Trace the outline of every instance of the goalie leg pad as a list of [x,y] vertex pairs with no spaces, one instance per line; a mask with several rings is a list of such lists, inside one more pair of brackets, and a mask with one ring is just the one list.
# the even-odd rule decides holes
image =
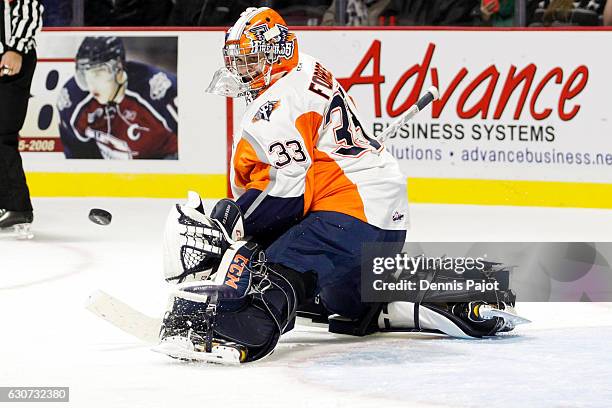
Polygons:
[[[421,329],[439,331],[450,336],[460,338],[475,338],[465,331],[463,325],[458,325],[456,320],[449,317],[427,307],[410,302],[391,302],[383,307],[378,319],[379,328],[387,330],[398,329]],[[415,320],[415,313],[419,314]]]
[[461,274],[455,273],[451,275],[441,273],[434,269],[421,269],[402,275],[395,279],[405,278],[416,282],[424,280],[435,283],[451,280],[457,281],[471,279],[481,279],[487,281],[498,282],[503,289],[482,293],[475,289],[467,289],[468,285],[463,285],[464,290],[419,290],[415,302],[393,302],[383,305],[377,322],[380,329],[387,330],[399,329],[434,330],[442,332],[454,337],[475,338],[494,335],[501,331],[511,330],[514,326],[509,324],[501,317],[491,315],[486,318],[478,317],[478,309],[480,305],[485,305],[489,308],[503,310],[508,306],[514,306],[516,295],[509,289],[510,269],[499,263],[487,262],[485,270],[467,271]]
[[471,307],[473,303],[485,303],[479,302],[448,304],[421,304],[409,302],[392,302],[384,305],[378,318],[378,327],[384,331],[409,329],[441,332],[450,336],[460,338],[478,338],[494,335],[504,329],[504,320],[498,316],[487,320],[472,321],[464,310]]
[[246,348],[245,362],[257,360],[264,357],[272,352],[281,334],[288,330],[293,326],[297,301],[296,293],[290,281],[268,265],[262,257],[263,253],[255,244],[242,242],[237,248],[230,248],[225,254],[213,281],[195,282],[180,286],[175,292],[172,307],[165,317],[162,327],[161,340],[178,336],[187,337],[207,350],[207,343],[218,343],[231,342]]

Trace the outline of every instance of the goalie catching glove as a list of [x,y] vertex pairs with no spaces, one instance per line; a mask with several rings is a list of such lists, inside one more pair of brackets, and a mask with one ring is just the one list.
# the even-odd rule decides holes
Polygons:
[[167,282],[180,283],[185,281],[204,280],[215,272],[224,253],[232,244],[244,238],[243,218],[239,207],[234,201],[227,199],[220,200],[212,209],[210,217],[205,214],[200,196],[194,192],[189,192],[187,204],[176,204],[171,210],[166,222],[164,234],[164,276]]

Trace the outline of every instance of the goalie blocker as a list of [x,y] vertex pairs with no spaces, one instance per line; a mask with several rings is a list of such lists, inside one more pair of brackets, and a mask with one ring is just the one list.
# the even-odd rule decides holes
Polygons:
[[299,272],[267,259],[264,251],[256,243],[236,240],[241,234],[242,217],[239,209],[232,200],[222,200],[214,207],[211,218],[205,215],[199,197],[191,196],[188,204],[175,206],[168,219],[165,247],[167,281],[177,283],[171,295],[170,307],[164,318],[160,335],[160,344],[156,350],[175,358],[226,363],[238,363],[258,360],[270,354],[274,349],[281,335],[294,327],[296,315],[304,315],[320,321],[328,321],[330,331],[344,334],[363,335],[379,331],[435,331],[462,338],[482,337],[513,329],[521,321],[509,319],[513,314],[514,297],[511,292],[499,293],[499,301],[491,305],[483,302],[467,302],[440,303],[424,294],[417,302],[395,302],[380,304],[362,304],[359,315],[348,318],[337,315],[326,318],[333,313],[312,301],[321,291],[319,278],[312,272]]

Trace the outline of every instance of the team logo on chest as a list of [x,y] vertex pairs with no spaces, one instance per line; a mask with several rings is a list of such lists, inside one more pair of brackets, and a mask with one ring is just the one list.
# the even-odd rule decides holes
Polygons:
[[260,120],[270,121],[270,117],[273,111],[279,107],[281,101],[268,101],[263,105],[259,108],[252,120],[253,124],[254,123]]

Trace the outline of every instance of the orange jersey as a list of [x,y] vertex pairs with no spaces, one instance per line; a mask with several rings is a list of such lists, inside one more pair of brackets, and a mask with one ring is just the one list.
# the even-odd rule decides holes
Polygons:
[[406,229],[408,225],[408,214],[406,178],[401,172],[397,162],[381,143],[369,136],[353,102],[330,72],[313,57],[300,53],[298,66],[276,82],[249,104],[234,139],[231,172],[232,191],[244,213],[246,230],[252,234],[266,229],[266,223],[283,223],[287,217],[296,220],[313,211],[334,211],[349,215],[381,229],[396,230]]

